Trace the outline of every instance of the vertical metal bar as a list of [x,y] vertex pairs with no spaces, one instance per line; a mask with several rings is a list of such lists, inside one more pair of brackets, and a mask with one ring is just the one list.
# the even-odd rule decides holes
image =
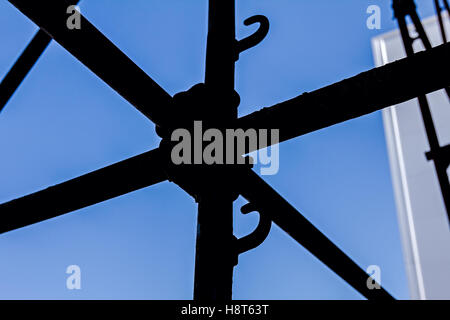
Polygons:
[[222,91],[227,91],[234,90],[234,67],[235,61],[234,57],[235,33],[235,7],[234,0],[209,0],[209,7],[208,30],[205,81],[208,86],[214,87],[215,90]]
[[209,0],[209,7],[208,30],[206,59],[205,82],[207,86],[215,98],[215,105],[210,107],[215,108],[218,114],[217,117],[220,118],[219,113],[227,119],[232,118],[237,118],[237,110],[231,106],[235,83],[235,45],[236,41],[235,30],[235,0]]
[[[196,253],[194,295],[194,300],[204,300],[215,301],[232,300],[232,289],[233,269],[236,262],[233,251],[233,198],[231,190],[227,186],[222,184],[220,177],[224,170],[218,169],[217,182],[205,187],[199,198]],[[237,111],[232,102],[233,98],[235,70],[234,66],[235,60],[234,52],[235,42],[235,0],[209,0],[209,13],[205,83],[212,98],[210,107],[214,109],[214,113],[221,123],[237,118]]]
[[232,296],[232,290],[233,268],[235,264],[235,257],[233,257],[233,199],[227,197],[226,190],[217,190],[217,193],[203,194],[199,201],[198,212],[197,236],[194,287],[194,300],[209,301],[224,301],[231,300]]

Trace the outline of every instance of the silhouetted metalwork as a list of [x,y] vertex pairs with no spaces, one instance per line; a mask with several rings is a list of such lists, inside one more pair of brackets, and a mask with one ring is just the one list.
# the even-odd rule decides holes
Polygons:
[[167,176],[162,169],[162,158],[159,150],[156,149],[120,162],[37,192],[0,205],[0,233],[6,232],[59,216],[121,195],[167,180]]
[[441,7],[439,0],[434,0],[436,10],[439,24],[440,28],[441,36],[444,44],[445,42],[446,44],[447,40],[446,33],[443,18],[442,11],[447,10],[447,12],[450,16],[450,9],[449,4],[447,0],[442,0],[443,2],[443,7]]
[[[420,94],[430,93],[450,84],[450,79],[441,73],[435,73],[435,67],[445,65],[450,52],[450,44],[446,44],[401,60],[383,66],[321,89],[300,96],[272,107],[263,109],[238,119],[234,126],[245,129],[250,128],[276,128],[283,127],[280,133],[280,141],[285,141],[317,130],[371,113],[381,109],[413,98]],[[155,152],[151,151],[140,156],[148,156],[141,166],[148,162],[147,176],[138,177],[143,183],[136,185],[141,188],[151,185],[159,179],[163,179],[160,174],[161,162]],[[37,193],[32,198],[24,197],[19,199],[27,202],[19,206],[19,202],[10,202],[0,205],[0,213],[4,216],[14,212],[20,212],[21,208],[30,207],[39,212],[45,208],[31,200],[40,198]],[[59,197],[74,201],[74,210],[84,207],[82,199],[73,196],[72,190],[65,193],[59,191]],[[125,168],[139,172],[139,168],[131,158],[122,162]],[[98,196],[97,202],[111,199],[101,196],[102,190],[93,188],[90,193],[94,197]],[[52,210],[56,217],[70,211],[61,210],[56,205]],[[28,224],[42,221],[46,219],[37,214],[37,218]],[[123,194],[139,189],[137,187],[129,190],[122,190]],[[102,181],[93,180],[93,184],[100,185]],[[3,232],[14,230],[1,228]],[[154,153],[157,160],[151,160]],[[124,174],[116,182],[125,178]],[[51,207],[51,203],[45,205]]]
[[[198,175],[191,176],[189,180],[199,178],[204,186],[197,192],[198,206],[198,216],[194,285],[194,300],[232,300],[232,293],[233,269],[235,265],[233,247],[233,201],[235,200],[231,186],[222,183],[226,171],[220,169],[212,173],[215,179],[207,177],[211,171],[207,169]],[[213,121],[221,128],[237,118],[237,105],[234,100],[235,66],[235,1],[209,0],[209,9],[205,84],[211,92],[207,104],[203,105],[204,109],[212,108],[214,112],[203,111],[200,120],[207,121]]]
[[383,289],[375,290],[370,290],[367,285],[367,273],[364,271],[302,215],[252,170],[247,170],[238,177],[240,182],[238,188],[240,194],[250,202],[258,212],[268,217],[283,230],[343,279],[364,296],[369,299],[392,299],[391,295]]
[[[10,70],[0,84],[0,112],[3,110],[6,104],[17,89],[23,80],[30,71],[49,44],[52,39],[44,30],[40,29],[36,34]],[[78,0],[74,2],[78,4]]]
[[47,47],[51,40],[51,37],[47,35],[43,30],[39,30],[24,51],[10,70],[0,84],[0,112],[1,112],[13,94]]
[[71,30],[67,28],[67,8],[74,2],[70,0],[55,1],[51,0],[28,1],[24,0],[10,0],[12,4],[45,31],[56,41],[112,88],[147,117],[156,123],[163,122],[164,106],[170,103],[170,96],[154,81],[86,19],[81,15],[81,30]]
[[[369,290],[366,284],[369,277],[364,271],[246,165],[174,165],[170,160],[170,133],[177,128],[191,128],[193,120],[202,120],[206,126],[222,129],[229,128],[280,129],[281,142],[450,86],[448,76],[434,73],[440,66],[448,70],[449,43],[411,56],[407,58],[360,74],[354,77],[237,119],[239,96],[234,90],[235,62],[241,53],[261,42],[268,32],[269,24],[267,17],[258,15],[245,20],[246,26],[257,22],[261,25],[254,34],[240,41],[235,40],[235,13],[234,0],[210,0],[205,84],[196,85],[189,90],[171,97],[82,16],[82,30],[70,31],[66,28],[66,10],[71,2],[67,0],[55,1],[47,0],[34,1],[8,0],[117,92],[156,124],[157,133],[163,138],[159,148],[38,192],[0,205],[0,232],[6,232],[51,218],[167,180],[174,182],[198,201],[198,219],[194,295],[196,300],[231,300],[233,269],[238,262],[238,256],[262,243],[270,231],[271,223],[275,223],[364,296],[370,299],[393,299],[384,289]],[[240,194],[250,202],[241,208],[242,213],[259,212],[260,223],[252,233],[238,240],[233,234],[233,202]]]
[[265,38],[269,31],[269,21],[266,16],[260,15],[255,15],[245,20],[244,23],[247,26],[257,23],[260,25],[256,32],[249,36],[241,40],[237,41],[236,46],[236,59],[238,59],[240,53],[245,51],[257,45]]
[[365,115],[379,110],[443,88],[450,85],[450,79],[447,72],[435,72],[440,69],[449,70],[450,44],[445,44],[428,51],[417,53],[413,56],[382,66],[309,93],[305,93],[299,96],[271,107],[265,108],[238,119],[235,126],[243,129],[252,128],[258,129],[267,128],[280,128],[280,141],[284,141],[339,123]]
[[[444,203],[450,223],[450,184],[447,172],[450,163],[450,159],[447,153],[442,151],[448,147],[441,147],[439,141],[429,104],[425,93],[417,96],[430,149],[430,151],[427,155],[427,160],[433,160]],[[394,14],[398,21],[400,31],[407,57],[410,57],[414,55],[413,43],[417,40],[421,40],[426,50],[432,50],[432,46],[419,17],[416,10],[416,6],[413,0],[394,0],[393,3]],[[410,36],[406,21],[406,16],[410,17],[419,36],[415,38]],[[436,0],[436,5],[438,9],[438,15],[441,26],[441,32],[445,40],[445,32],[441,14],[438,2]],[[447,78],[449,70],[444,68],[442,72],[436,72]],[[447,85],[445,88],[448,97],[450,97],[450,90]],[[436,71],[445,66],[445,63],[440,66],[432,70]],[[429,78],[435,77],[435,74]],[[449,54],[446,59],[449,59]]]
[[[237,240],[235,247],[237,255],[244,253],[253,249],[261,245],[270,233],[272,221],[268,215],[263,214],[259,213],[259,221],[257,226],[252,233]],[[246,214],[253,212],[259,212],[256,206],[252,203],[248,203],[241,207],[241,213]]]

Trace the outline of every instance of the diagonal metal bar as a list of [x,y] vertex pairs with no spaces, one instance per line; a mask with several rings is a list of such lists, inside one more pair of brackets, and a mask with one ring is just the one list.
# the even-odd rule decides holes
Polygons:
[[240,194],[245,198],[263,215],[267,216],[284,231],[343,279],[364,296],[369,299],[394,299],[384,288],[370,290],[367,285],[369,275],[364,271],[350,258],[312,224],[252,170],[247,170],[239,176],[239,182],[238,186]]
[[147,117],[156,123],[161,124],[166,120],[164,106],[168,105],[171,99],[170,95],[166,92],[129,58],[121,51],[85,18],[81,15],[81,28],[72,30],[67,27],[67,20],[69,16],[66,9],[74,3],[70,0],[37,0],[33,1],[25,0],[8,0],[12,4],[35,23],[100,78]]
[[443,0],[443,3],[444,7],[450,17],[450,6],[448,0]]
[[[284,141],[330,126],[371,113],[378,110],[427,94],[446,87],[450,85],[450,63],[448,57],[450,57],[450,42],[426,51],[417,53],[412,56],[360,74],[353,77],[312,92],[303,94],[297,97],[268,108],[252,113],[237,120],[235,127],[245,129],[280,129],[280,141]],[[443,70],[437,73],[436,70]]]
[[434,0],[435,7],[437,14],[440,30],[443,43],[446,43],[447,41],[445,27],[443,17],[443,12],[444,8],[440,6],[439,0]]
[[[2,111],[9,100],[20,85],[21,83],[50,43],[52,39],[46,32],[40,29],[35,35],[0,84],[0,112]],[[76,4],[80,1],[76,0]]]
[[21,83],[32,68],[51,41],[51,37],[46,34],[43,30],[39,30],[5,77],[0,84],[0,112],[2,111],[7,103]]
[[159,149],[150,151],[87,174],[68,181],[0,205],[0,233],[6,232],[46,220],[134,191],[166,180],[167,176],[163,169],[163,161]]

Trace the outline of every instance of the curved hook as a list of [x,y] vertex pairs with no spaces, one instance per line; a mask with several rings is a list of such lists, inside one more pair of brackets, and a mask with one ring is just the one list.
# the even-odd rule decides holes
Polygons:
[[[258,212],[260,217],[258,225],[254,231],[250,234],[239,239],[237,239],[236,246],[236,250],[237,254],[240,254],[246,252],[255,248],[262,244],[267,237],[270,231],[272,222],[267,216],[262,214]],[[241,213],[246,214],[255,211],[257,211],[256,207],[252,203],[248,203],[241,208]]]
[[257,23],[261,24],[260,25],[256,32],[244,39],[237,41],[236,48],[236,60],[238,60],[240,53],[259,44],[266,36],[269,30],[269,21],[267,17],[262,15],[256,15],[249,18],[244,21],[244,25],[248,26]]

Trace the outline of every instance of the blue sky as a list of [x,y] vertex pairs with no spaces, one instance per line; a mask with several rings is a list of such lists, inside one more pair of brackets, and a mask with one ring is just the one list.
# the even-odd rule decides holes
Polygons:
[[[175,185],[165,182],[30,227],[0,235],[0,299],[192,299],[196,224],[196,203]],[[57,44],[52,42],[0,116],[0,202],[4,202],[97,169],[156,147],[159,141],[150,122]],[[364,269],[373,264],[381,266],[382,285],[397,298],[409,298],[401,249],[381,116],[379,112],[282,143],[280,149],[280,172],[265,179]],[[239,111],[243,115],[356,74],[374,66],[370,44],[371,37],[395,28],[390,1],[340,0],[245,0],[237,2],[237,34],[240,39],[255,29],[241,24],[250,15],[265,14],[271,22],[270,33],[260,45],[242,54],[236,66],[236,87],[242,101]],[[172,95],[203,81],[206,42],[207,0],[82,0],[82,13],[157,82]],[[241,256],[235,272],[234,299],[362,299],[360,295],[304,249],[274,226],[267,241],[255,250]],[[37,27],[5,0],[0,0],[0,79],[4,76],[36,31]],[[237,211],[243,200],[236,202],[235,234],[242,237],[254,228],[257,216],[243,216]],[[82,290],[67,290],[65,269],[72,264],[80,265],[82,275]],[[382,17],[381,31],[366,28],[367,6],[380,4]],[[419,7],[422,17],[432,15],[432,1],[421,1]]]

